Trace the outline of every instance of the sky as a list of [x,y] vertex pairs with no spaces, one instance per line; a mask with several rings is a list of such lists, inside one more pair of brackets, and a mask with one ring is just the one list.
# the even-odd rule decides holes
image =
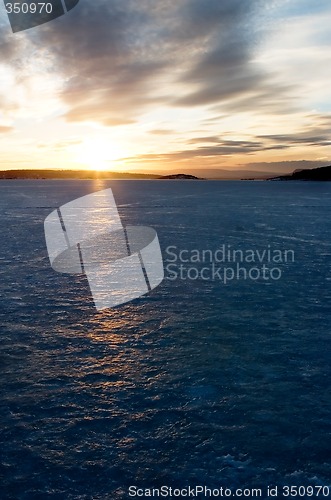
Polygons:
[[18,33],[12,33],[3,3],[0,4],[0,170],[29,168],[84,169],[141,172],[189,172],[195,169],[257,170],[271,172],[287,172],[295,169],[331,164],[331,1],[325,0],[80,0],[79,4],[64,16],[43,25]]

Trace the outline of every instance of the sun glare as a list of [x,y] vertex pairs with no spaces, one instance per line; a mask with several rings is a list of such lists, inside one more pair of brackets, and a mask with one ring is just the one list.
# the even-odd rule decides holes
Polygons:
[[116,167],[116,161],[126,156],[122,148],[118,145],[106,139],[88,139],[75,148],[75,160],[86,165],[88,169],[99,171],[112,170],[112,168]]

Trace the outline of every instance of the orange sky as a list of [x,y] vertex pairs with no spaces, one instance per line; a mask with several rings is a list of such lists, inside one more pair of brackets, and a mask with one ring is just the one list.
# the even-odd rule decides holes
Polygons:
[[2,2],[0,12],[0,169],[43,168],[161,172],[224,168],[275,171],[290,171],[303,165],[302,160],[312,161],[307,166],[331,163],[330,145],[331,113],[330,89],[331,65],[331,5],[330,1],[286,0],[247,1],[243,0],[203,0],[119,2],[115,0],[84,0],[68,14],[44,25],[16,34],[12,34]]

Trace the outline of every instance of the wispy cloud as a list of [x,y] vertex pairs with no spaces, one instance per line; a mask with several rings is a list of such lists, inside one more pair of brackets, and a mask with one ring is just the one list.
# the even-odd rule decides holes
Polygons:
[[[262,163],[272,156],[276,161],[312,159],[328,155],[331,123],[330,93],[331,61],[329,26],[331,19],[331,5],[325,1],[313,3],[305,0],[189,0],[156,2],[152,0],[81,0],[78,6],[65,16],[35,29],[13,35],[4,15],[1,22],[0,49],[2,76],[0,83],[0,103],[2,114],[0,132],[3,136],[14,127],[18,141],[24,137],[29,136],[38,154],[44,149],[57,154],[71,147],[68,137],[78,137],[82,143],[92,133],[110,134],[111,142],[119,140],[128,148],[127,157],[167,163],[173,161],[202,161],[217,166],[216,158],[223,158],[229,166],[251,161],[252,154]],[[10,147],[18,151],[19,141]],[[47,140],[47,130],[52,138]]]
[[0,133],[7,133],[12,131],[13,129],[13,127],[9,126],[0,126]]

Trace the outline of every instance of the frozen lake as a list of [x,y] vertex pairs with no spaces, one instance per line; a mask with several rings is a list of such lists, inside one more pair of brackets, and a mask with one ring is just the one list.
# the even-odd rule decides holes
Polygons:
[[[3,477],[1,495],[2,499],[127,499],[130,485],[142,487],[205,485],[210,488],[262,488],[264,497],[268,485],[326,485],[330,483],[330,419],[331,234],[331,183],[291,182],[155,181],[11,181],[0,181],[0,246],[1,412],[0,473]],[[85,275],[58,274],[49,265],[42,222],[54,208],[79,197],[111,186],[123,224],[149,226],[157,230],[165,265],[165,280],[150,293],[127,304],[101,312],[95,310]],[[277,271],[263,276],[262,265]]]

